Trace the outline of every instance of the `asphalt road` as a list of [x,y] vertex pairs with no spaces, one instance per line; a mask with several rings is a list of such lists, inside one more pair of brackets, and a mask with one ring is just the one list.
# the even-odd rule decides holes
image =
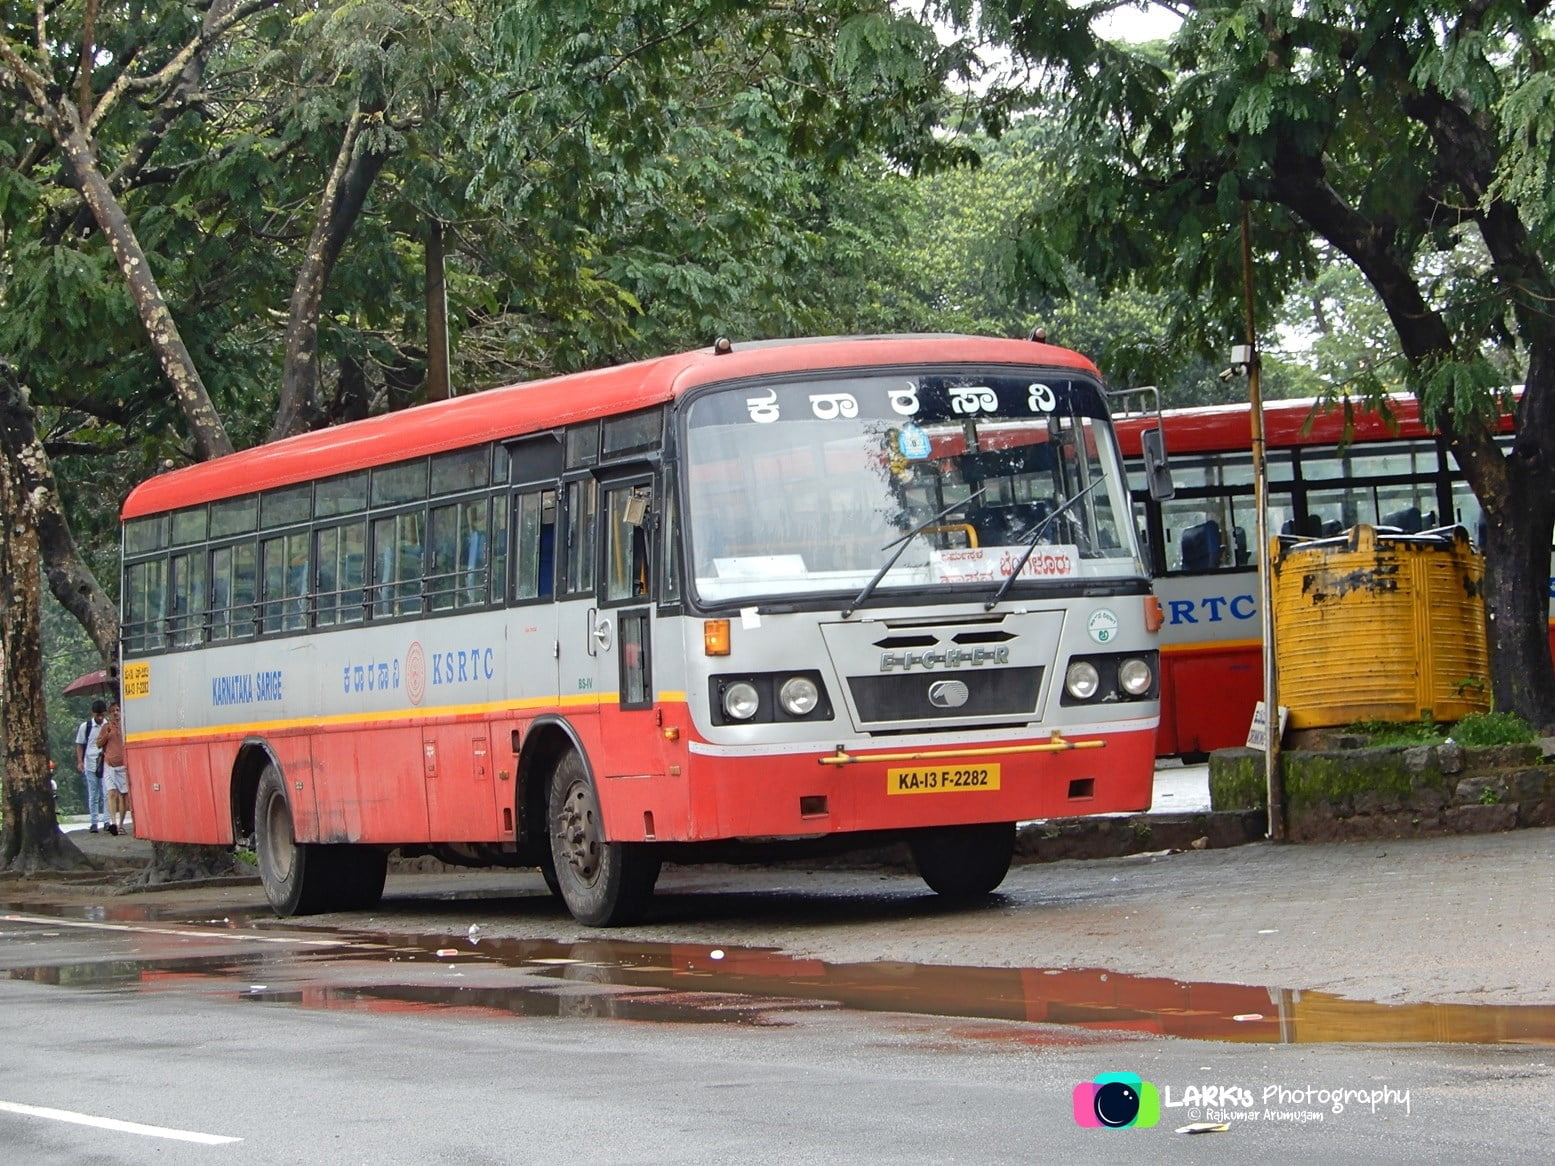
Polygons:
[[[97,889],[0,884],[0,1007],[7,1051],[0,1061],[0,1142],[6,1162],[340,1161],[855,1162],[1159,1161],[1494,1162],[1543,1159],[1555,1127],[1550,1050],[1555,1041],[1554,830],[1502,835],[1332,846],[1266,847],[1017,868],[999,897],[979,909],[947,910],[910,875],[876,871],[670,869],[648,926],[610,935],[570,924],[532,874],[396,875],[378,911],[284,922],[268,918],[253,887],[115,897]],[[1150,1129],[1085,1129],[1074,1122],[1074,1087],[1107,1072],[1133,1072],[1157,1087],[1161,1115]],[[1194,1120],[1224,1120],[1229,1130],[1196,1136],[1172,1132]],[[214,1144],[176,1140],[167,1131],[238,1139]],[[145,1132],[102,1125],[101,1118],[160,1128]]]
[[[239,976],[223,991],[170,977],[132,987],[55,986],[13,979],[0,984],[9,1037],[0,1084],[0,1137],[8,1161],[32,1163],[131,1162],[918,1162],[1101,1161],[1454,1163],[1541,1161],[1550,1133],[1548,1048],[1273,1046],[1163,1040],[1023,1024],[799,1008],[759,1020],[632,1022],[582,1015],[518,1016],[472,1007],[312,1007],[288,993],[256,999]],[[1073,1118],[1073,1089],[1104,1071],[1132,1071],[1156,1085],[1168,1106],[1151,1129],[1079,1128]],[[1223,1118],[1231,1129],[1196,1137],[1172,1132],[1192,1121]],[[65,942],[78,960],[102,940],[91,936]],[[155,1129],[125,1129],[78,1122],[103,1117]],[[285,957],[272,952],[263,972],[283,971]],[[1215,1106],[1198,1105],[1211,1087],[1222,1096]],[[180,1140],[190,1137],[233,1139],[216,1145]]]

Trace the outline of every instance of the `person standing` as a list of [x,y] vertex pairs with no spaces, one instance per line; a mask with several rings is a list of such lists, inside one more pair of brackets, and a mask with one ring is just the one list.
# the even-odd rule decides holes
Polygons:
[[103,786],[107,799],[109,820],[106,827],[108,833],[114,835],[128,831],[125,825],[125,816],[129,809],[128,789],[129,789],[123,731],[120,721],[120,707],[115,701],[109,708],[107,720],[97,736],[103,759]]
[[78,766],[85,788],[91,833],[98,833],[100,816],[105,818],[102,776],[100,763],[102,755],[99,740],[100,730],[106,722],[107,704],[101,699],[92,702],[91,716],[78,727],[75,740]]

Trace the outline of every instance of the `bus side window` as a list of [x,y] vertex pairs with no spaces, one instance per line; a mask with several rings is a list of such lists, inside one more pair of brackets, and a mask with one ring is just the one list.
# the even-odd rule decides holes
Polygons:
[[317,600],[316,621],[319,626],[357,622],[363,618],[362,599],[365,527],[361,520],[352,523],[319,531],[316,537],[317,579],[316,584]]
[[554,590],[556,503],[556,490],[549,489],[518,495],[515,533],[516,551],[514,598],[520,601],[551,597]]
[[659,548],[662,578],[661,599],[670,602],[680,599],[679,542],[680,535],[674,491],[672,482],[666,490],[661,504],[662,520],[659,525],[660,533],[660,544]]
[[591,478],[566,483],[566,525],[567,533],[564,566],[565,584],[563,591],[568,594],[579,594],[592,591],[594,586],[595,544],[598,498],[597,483]]
[[207,559],[203,550],[173,556],[171,562],[170,585],[173,607],[171,623],[172,646],[189,646],[203,642],[208,611],[206,600]]
[[508,498],[506,494],[499,494],[491,500],[490,510],[491,522],[491,574],[489,592],[490,600],[495,603],[505,602],[508,574]]
[[605,600],[616,601],[646,596],[649,592],[649,551],[648,528],[651,510],[651,491],[646,485],[613,487],[608,491],[605,506],[608,525],[608,540],[606,560]]
[[163,647],[162,620],[165,595],[166,559],[157,559],[132,565],[126,572],[127,599],[125,605],[125,647],[132,651],[156,650]]
[[305,628],[308,623],[307,600],[309,585],[309,555],[308,536],[304,531],[261,540],[261,555],[263,566],[263,631],[268,633]]
[[431,610],[438,611],[453,607],[457,587],[458,533],[458,507],[453,505],[432,507],[429,515],[425,585]]
[[373,525],[374,550],[373,613],[376,618],[419,612],[421,608],[422,531],[424,511],[416,510],[374,520]]

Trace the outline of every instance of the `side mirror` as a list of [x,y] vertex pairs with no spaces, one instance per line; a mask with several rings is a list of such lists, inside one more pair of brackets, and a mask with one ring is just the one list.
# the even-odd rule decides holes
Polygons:
[[1140,431],[1141,448],[1148,488],[1151,498],[1157,501],[1172,499],[1176,493],[1171,477],[1165,445],[1163,429],[1158,426]]

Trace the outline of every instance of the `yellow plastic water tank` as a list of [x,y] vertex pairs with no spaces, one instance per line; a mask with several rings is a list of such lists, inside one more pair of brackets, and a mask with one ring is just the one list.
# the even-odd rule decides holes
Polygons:
[[1281,704],[1288,706],[1291,729],[1346,725],[1358,721],[1452,721],[1490,707],[1483,593],[1483,560],[1461,527],[1422,534],[1391,534],[1360,524],[1339,537],[1320,539],[1277,538],[1271,554],[1275,640]]

